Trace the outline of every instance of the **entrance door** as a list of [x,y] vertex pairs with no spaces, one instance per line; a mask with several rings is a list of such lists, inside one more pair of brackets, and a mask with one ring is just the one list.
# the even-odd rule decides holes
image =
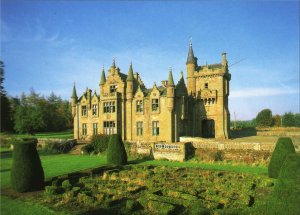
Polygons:
[[207,138],[215,138],[215,121],[211,119],[206,119],[202,121],[202,137]]

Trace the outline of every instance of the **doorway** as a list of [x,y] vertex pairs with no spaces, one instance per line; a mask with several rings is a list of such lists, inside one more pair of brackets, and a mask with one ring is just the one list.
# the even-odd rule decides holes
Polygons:
[[215,121],[211,119],[205,119],[203,120],[202,121],[202,137],[207,138],[215,138]]

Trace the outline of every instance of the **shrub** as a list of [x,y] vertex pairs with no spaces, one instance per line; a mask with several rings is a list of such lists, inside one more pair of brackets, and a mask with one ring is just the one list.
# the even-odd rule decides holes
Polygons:
[[288,112],[284,114],[282,118],[282,123],[283,127],[293,127],[295,124],[295,117],[293,113],[292,112]]
[[272,111],[269,109],[265,109],[261,111],[257,114],[256,121],[257,126],[262,127],[268,127],[272,126],[273,119],[272,118]]
[[67,191],[71,190],[72,186],[70,182],[68,181],[70,180],[64,180],[62,183],[62,188],[66,191]]
[[85,154],[89,154],[93,152],[95,150],[92,144],[88,144],[84,146],[81,148],[81,151]]
[[119,165],[123,165],[127,163],[127,156],[123,142],[118,134],[113,134],[115,135],[111,135],[108,146],[107,153],[107,162],[108,164]]
[[55,142],[46,142],[44,149],[45,152],[50,153],[66,153],[70,151],[76,144],[77,143],[73,140],[68,140],[70,141],[62,142],[63,143]]
[[44,173],[39,156],[36,149],[37,143],[37,139],[29,139],[14,145],[13,156],[12,166],[11,173],[11,184],[13,189],[19,192],[25,192],[30,191],[39,190],[44,188]]
[[224,159],[224,153],[222,151],[218,151],[214,153],[214,161],[223,161]]
[[108,147],[108,143],[110,138],[110,135],[100,134],[96,134],[98,135],[93,135],[90,143],[93,147],[96,153],[101,153],[106,151]]
[[277,183],[275,185],[273,194],[267,202],[267,206],[265,212],[268,214],[300,214],[300,173],[300,155],[294,154],[289,154],[286,158],[280,170]]
[[268,171],[269,177],[274,178],[278,178],[278,177],[280,170],[280,169],[286,158],[289,154],[293,154],[295,153],[295,149],[293,143],[291,139],[287,137],[280,137],[277,142],[274,150],[268,167]]

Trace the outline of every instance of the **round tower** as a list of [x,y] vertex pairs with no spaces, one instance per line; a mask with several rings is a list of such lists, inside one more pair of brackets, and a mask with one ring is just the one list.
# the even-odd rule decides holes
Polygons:
[[133,74],[132,63],[130,63],[129,71],[128,72],[127,81],[126,96],[127,100],[132,100],[133,98]]
[[187,84],[188,94],[191,95],[195,95],[196,91],[196,83],[194,75],[195,70],[196,72],[197,64],[197,58],[194,57],[193,48],[192,49],[192,44],[190,41],[189,48],[188,56],[186,64],[187,70]]
[[72,115],[74,118],[76,114],[76,110],[77,98],[78,100],[76,90],[75,84],[74,82],[73,90],[71,98],[71,105],[72,111]]
[[172,69],[171,66],[169,69],[169,73],[167,87],[167,107],[169,111],[173,111],[174,107],[175,90],[174,80],[173,79],[172,73]]

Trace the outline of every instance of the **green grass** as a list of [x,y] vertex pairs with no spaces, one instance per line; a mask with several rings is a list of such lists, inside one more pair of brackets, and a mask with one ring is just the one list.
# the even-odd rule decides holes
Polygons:
[[[90,168],[101,166],[106,164],[106,157],[102,156],[77,155],[76,155],[61,154],[57,155],[42,155],[40,156],[44,170],[45,174],[45,178],[48,178],[73,172]],[[10,170],[12,162],[12,157],[1,157],[1,188],[10,186]]]
[[63,213],[55,211],[55,212],[41,205],[35,204],[30,202],[26,202],[15,199],[11,199],[7,197],[3,196],[1,196],[1,214],[6,215],[13,215],[17,214],[28,215],[40,214],[47,215],[52,215],[56,214],[61,215],[66,213]]
[[11,151],[11,149],[7,147],[0,147],[0,152],[7,152]]
[[71,130],[67,130],[69,131],[55,132],[51,132],[37,133],[33,135],[27,134],[13,134],[1,133],[1,136],[3,136],[15,138],[28,138],[32,137],[37,138],[50,138],[67,139],[73,139],[73,131]]
[[140,163],[139,165],[158,165],[162,166],[179,167],[199,168],[207,170],[227,171],[231,171],[240,173],[244,173],[259,174],[265,175],[269,172],[266,166],[258,166],[240,165],[228,164],[220,162],[216,163],[206,163],[191,161],[182,162],[170,161],[151,160]]

